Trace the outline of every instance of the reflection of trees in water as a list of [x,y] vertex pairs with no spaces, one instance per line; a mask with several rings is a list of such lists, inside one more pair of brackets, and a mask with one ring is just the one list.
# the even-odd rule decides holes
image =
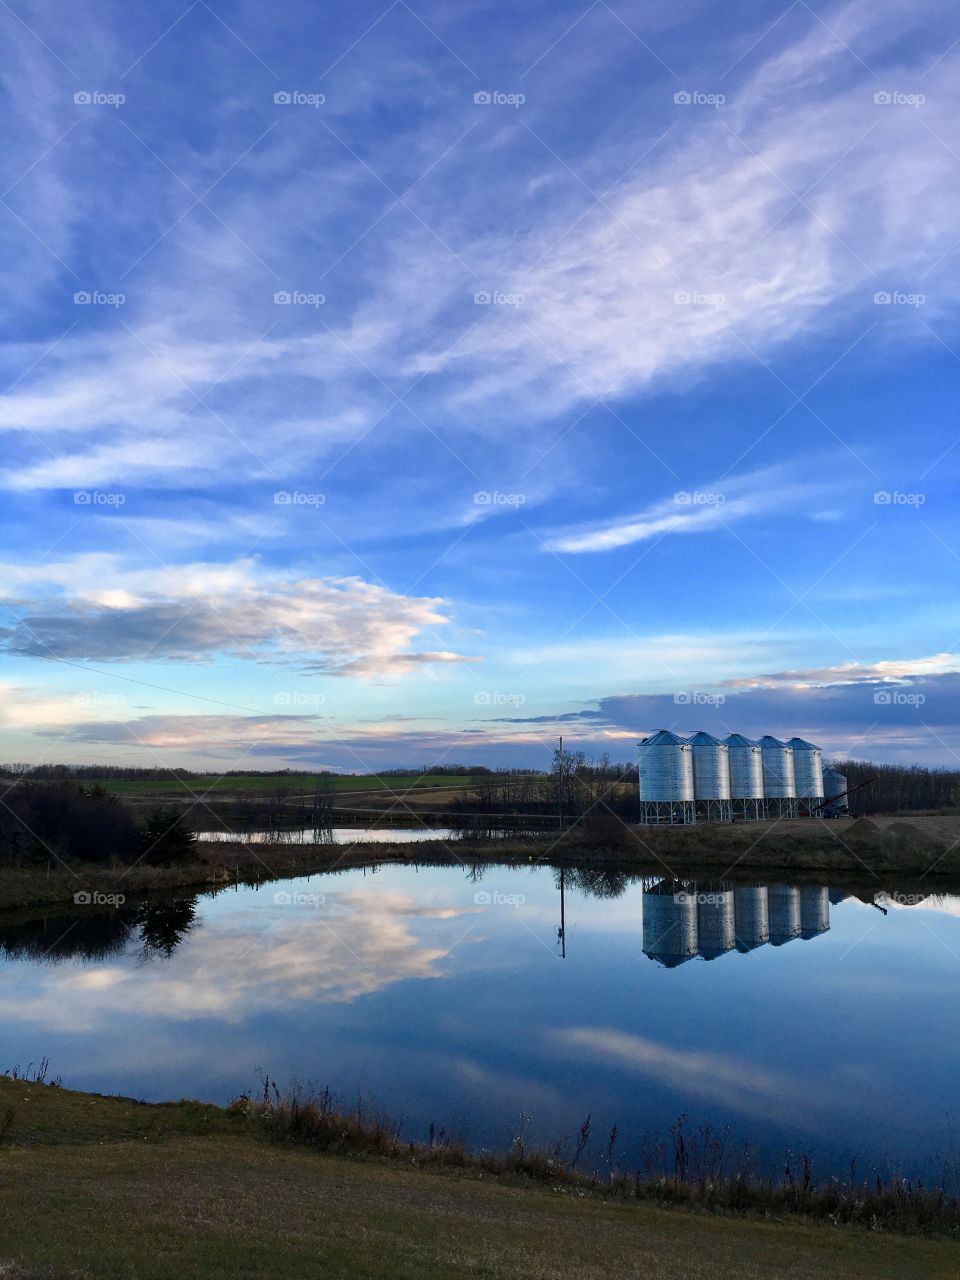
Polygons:
[[0,951],[11,959],[41,961],[56,963],[75,958],[98,961],[107,959],[122,952],[127,944],[130,932],[129,920],[116,912],[91,912],[82,916],[54,915],[0,926]]
[[135,942],[141,946],[143,959],[170,957],[184,937],[196,924],[197,896],[190,896],[157,902],[146,902],[106,911],[88,910],[82,913],[46,915],[29,920],[0,924],[0,955],[10,959],[56,964],[72,960],[99,962],[121,955]]
[[[574,889],[588,896],[607,899],[620,897],[626,890],[631,878],[624,872],[612,868],[594,867],[569,867],[564,869],[565,884],[567,889]],[[554,871],[557,887],[560,887],[560,870],[555,868]]]
[[197,896],[192,896],[155,903],[144,903],[137,908],[135,922],[145,957],[158,956],[169,958],[187,933],[195,926],[197,913]]

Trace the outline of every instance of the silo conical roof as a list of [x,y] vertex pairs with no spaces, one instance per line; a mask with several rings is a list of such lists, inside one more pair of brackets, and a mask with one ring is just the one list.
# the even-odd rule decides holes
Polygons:
[[731,733],[725,740],[728,746],[755,746],[759,744],[755,740],[738,733]]
[[686,739],[666,729],[661,729],[651,737],[644,740],[644,745],[686,745]]
[[720,739],[705,731],[699,731],[690,737],[689,741],[691,745],[723,745]]

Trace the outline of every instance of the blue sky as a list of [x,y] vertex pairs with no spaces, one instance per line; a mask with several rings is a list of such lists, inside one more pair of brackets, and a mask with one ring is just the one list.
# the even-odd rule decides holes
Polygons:
[[956,136],[960,19],[948,3],[745,4],[351,5],[96,4],[85,8],[16,2],[0,11],[5,50],[2,236],[3,398],[0,729],[5,759],[189,764],[210,769],[296,765],[353,769],[444,761],[543,765],[560,730],[589,752],[629,758],[637,736],[660,727],[810,736],[832,754],[953,764],[960,758],[960,623],[956,502],[960,149]]

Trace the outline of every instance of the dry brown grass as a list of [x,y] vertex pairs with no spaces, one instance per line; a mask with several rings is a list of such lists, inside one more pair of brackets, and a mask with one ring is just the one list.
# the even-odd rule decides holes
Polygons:
[[540,1188],[504,1186],[445,1169],[430,1172],[375,1158],[349,1160],[258,1140],[242,1126],[231,1125],[222,1112],[193,1103],[157,1107],[0,1079],[0,1101],[18,1108],[13,1143],[0,1146],[0,1259],[12,1270],[4,1280],[237,1280],[365,1277],[371,1280],[427,1280],[466,1276],[534,1280],[778,1280],[821,1280],[955,1280],[957,1247],[948,1242],[805,1224],[688,1212]]

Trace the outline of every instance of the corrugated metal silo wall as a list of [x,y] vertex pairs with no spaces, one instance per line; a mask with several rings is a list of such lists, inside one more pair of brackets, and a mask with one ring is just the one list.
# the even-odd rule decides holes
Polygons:
[[761,751],[757,745],[735,745],[727,742],[731,782],[731,796],[735,799],[762,799],[764,795]]
[[793,750],[782,743],[774,743],[761,739],[760,743],[762,756],[764,791],[766,797],[772,799],[793,798],[797,795],[793,760]]
[[709,742],[701,742],[691,739],[694,780],[694,795],[696,800],[729,800],[731,796],[731,782],[729,752],[727,745],[719,741]]
[[638,748],[639,782],[639,800],[644,801],[694,801],[692,750],[687,742],[659,743],[653,741],[640,744]]

